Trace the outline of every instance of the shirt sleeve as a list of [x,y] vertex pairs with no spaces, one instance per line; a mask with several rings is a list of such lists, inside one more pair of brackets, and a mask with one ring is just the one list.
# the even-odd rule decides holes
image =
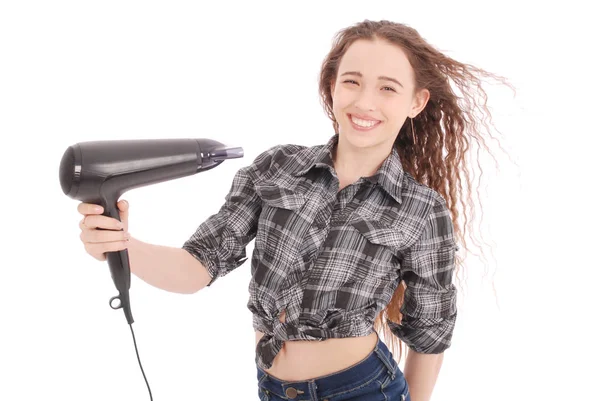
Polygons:
[[403,276],[406,286],[403,303],[400,309],[402,320],[400,325],[386,319],[393,334],[397,336],[410,348],[419,353],[440,354],[450,347],[457,314],[456,303],[456,288],[451,281],[455,266],[455,252],[459,249],[454,240],[454,232],[451,216],[443,197],[436,192],[434,205],[428,217],[422,234],[413,246],[405,252],[401,261]]
[[188,252],[203,264],[209,272],[211,279],[207,286],[212,285],[218,278],[226,275],[241,265],[247,260],[246,253],[246,246],[255,238],[260,214],[262,209],[262,200],[256,193],[254,184],[261,174],[271,166],[271,157],[276,147],[273,147],[259,154],[252,164],[238,170],[234,176],[232,184],[223,204],[218,212],[210,216],[198,227],[193,235],[181,247]]

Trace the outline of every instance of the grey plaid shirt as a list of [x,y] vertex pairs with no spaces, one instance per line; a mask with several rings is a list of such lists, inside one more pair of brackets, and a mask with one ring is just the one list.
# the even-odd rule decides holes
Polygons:
[[[303,340],[321,341],[326,339],[370,335],[375,317],[389,302],[401,279],[406,283],[401,325],[385,319],[391,330],[413,350],[423,353],[440,353],[450,347],[456,318],[456,288],[452,282],[456,246],[450,212],[442,195],[419,183],[403,169],[397,152],[394,148],[375,175],[361,178],[338,193],[339,183],[333,167],[331,152],[338,139],[337,133],[325,144],[310,147],[290,144],[274,146],[258,155],[251,165],[238,169],[222,208],[202,223],[182,247],[206,266],[212,278],[210,285],[247,261],[245,248],[251,240],[256,239],[252,256],[248,307],[253,315],[253,328],[265,333],[256,347],[256,363],[263,369],[270,368],[284,341]],[[279,322],[279,314],[286,309],[285,323]]]

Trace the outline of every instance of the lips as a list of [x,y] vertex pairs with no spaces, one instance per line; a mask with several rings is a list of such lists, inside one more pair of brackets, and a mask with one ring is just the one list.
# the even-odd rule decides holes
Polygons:
[[379,122],[382,120],[375,119],[371,117],[357,114],[355,114],[347,113],[348,117],[350,118],[353,116],[359,119],[367,121],[372,121]]

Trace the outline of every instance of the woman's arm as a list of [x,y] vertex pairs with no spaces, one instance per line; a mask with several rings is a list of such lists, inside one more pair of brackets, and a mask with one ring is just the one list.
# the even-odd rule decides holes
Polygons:
[[435,385],[442,364],[444,353],[436,354],[422,354],[409,349],[404,369],[404,374],[408,384],[411,401],[429,401]]

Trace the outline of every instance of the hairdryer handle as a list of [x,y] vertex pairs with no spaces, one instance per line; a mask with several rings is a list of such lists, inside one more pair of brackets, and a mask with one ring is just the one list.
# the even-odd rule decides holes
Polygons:
[[[120,295],[110,298],[109,305],[115,310],[123,308],[127,321],[130,325],[134,322],[131,311],[129,295],[130,282],[131,274],[128,253],[128,249],[118,251],[105,253],[109,266],[112,279]],[[120,221],[120,215],[116,203],[106,202],[108,204],[102,205],[105,211],[103,215],[114,218]],[[121,300],[118,306],[113,306],[113,301],[117,299]]]

